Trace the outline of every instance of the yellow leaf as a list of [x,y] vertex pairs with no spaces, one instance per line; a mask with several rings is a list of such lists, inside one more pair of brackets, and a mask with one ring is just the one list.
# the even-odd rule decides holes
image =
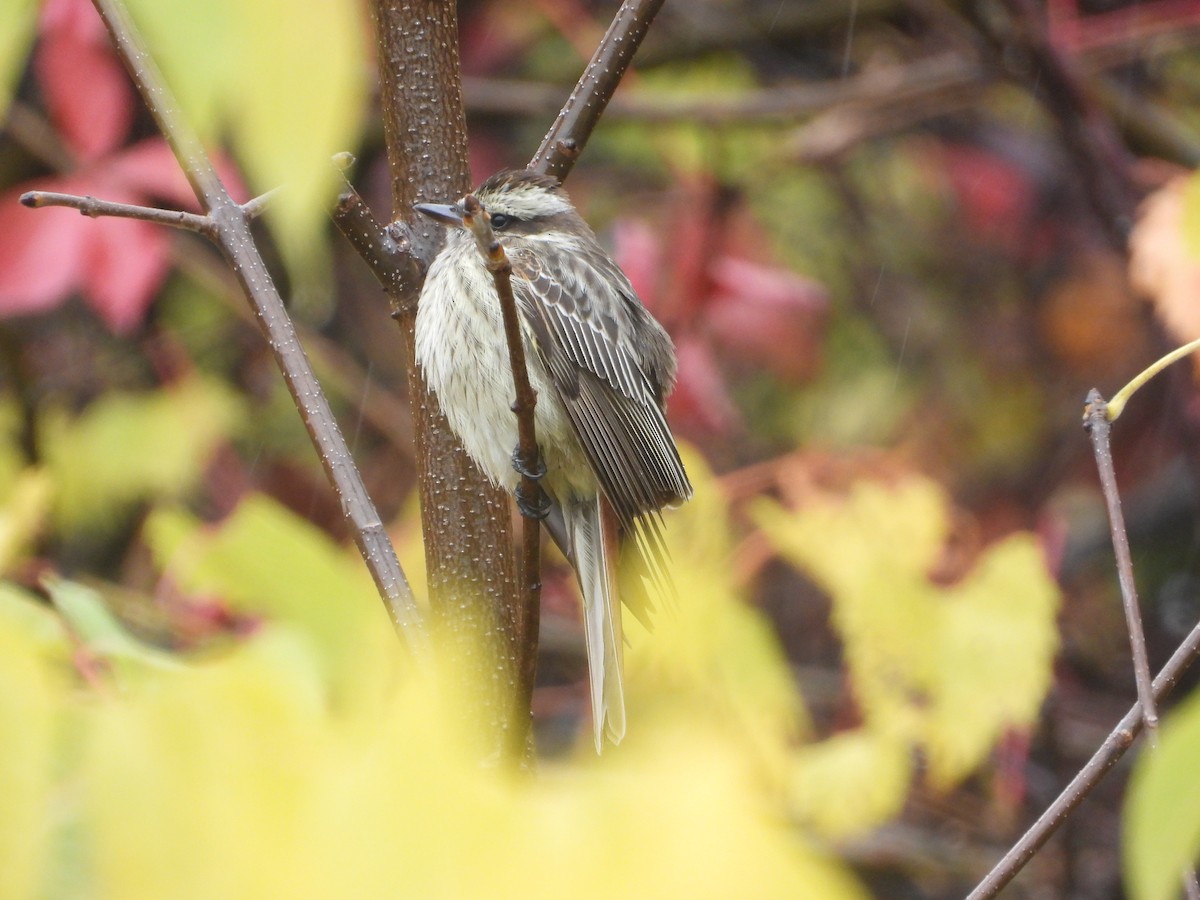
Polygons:
[[626,615],[628,689],[633,717],[689,716],[718,724],[758,747],[763,753],[778,752],[782,739],[807,728],[802,704],[775,635],[760,614],[746,605],[732,579],[732,548],[726,500],[700,455],[684,450],[685,464],[696,491],[693,499],[679,509],[665,513],[666,539],[671,555],[669,576],[679,596],[661,603],[655,617],[653,633],[648,633],[631,615]]
[[927,578],[947,536],[947,500],[934,482],[914,477],[894,486],[865,482],[857,484],[845,497],[822,499],[794,513],[767,499],[755,504],[751,513],[780,552],[812,575],[831,594],[833,622],[844,642],[850,677],[869,729],[921,748],[929,755],[931,781],[938,787],[949,788],[980,764],[1005,729],[1031,725],[1049,684],[1051,663],[1057,646],[1056,616],[1059,600],[1033,535],[1017,534],[989,549],[958,585],[942,588]]
[[63,688],[40,651],[19,625],[15,628],[8,615],[0,614],[0,734],[4,735],[0,758],[0,793],[5,810],[0,819],[0,896],[14,899],[43,897],[43,885],[53,823],[57,729],[64,699]]
[[50,508],[53,486],[50,476],[43,470],[30,468],[24,470],[17,478],[4,506],[0,510],[0,571],[6,571],[23,558],[41,529]]
[[794,756],[791,790],[792,807],[800,821],[833,840],[850,838],[867,832],[900,813],[907,795],[912,771],[911,752],[907,745],[871,729],[861,728],[854,731],[837,734],[823,741],[800,748]]
[[5,24],[0,30],[0,122],[5,119],[12,96],[13,87],[21,73],[31,45],[38,4],[33,0],[0,0],[0,21]]

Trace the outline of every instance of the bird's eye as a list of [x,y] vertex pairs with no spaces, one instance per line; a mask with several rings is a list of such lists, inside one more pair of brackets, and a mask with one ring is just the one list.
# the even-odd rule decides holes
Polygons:
[[508,215],[500,213],[495,213],[491,215],[490,220],[491,224],[494,229],[503,229],[511,223],[512,217]]

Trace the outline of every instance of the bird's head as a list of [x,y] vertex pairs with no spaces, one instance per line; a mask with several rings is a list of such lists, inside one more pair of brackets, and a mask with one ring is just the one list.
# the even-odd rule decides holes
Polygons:
[[[506,170],[489,177],[474,193],[451,205],[424,203],[414,205],[417,211],[447,226],[462,228],[469,227],[471,216],[486,214],[493,229],[500,235],[507,233],[529,236],[574,224],[578,219],[577,213],[556,178],[524,170]],[[473,197],[478,203],[478,208],[471,202]]]

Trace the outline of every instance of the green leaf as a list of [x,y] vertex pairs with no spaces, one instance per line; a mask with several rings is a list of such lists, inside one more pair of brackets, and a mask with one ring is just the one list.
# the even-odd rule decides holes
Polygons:
[[220,383],[191,379],[159,391],[141,394],[107,393],[90,406],[78,419],[70,420],[61,413],[46,416],[43,439],[48,466],[54,476],[56,491],[56,525],[63,531],[111,526],[127,508],[142,500],[180,496],[192,488],[214,448],[233,431],[242,414],[238,397]]
[[159,565],[191,592],[217,594],[239,610],[297,626],[311,640],[335,689],[349,689],[361,667],[394,654],[395,637],[369,576],[358,555],[336,544],[327,534],[264,495],[251,495],[243,500],[231,516],[215,529],[206,527],[179,510],[158,509],[146,520],[143,535]]
[[22,71],[32,44],[33,31],[38,5],[34,0],[0,0],[0,21],[5,24],[0,30],[0,122],[5,119],[12,97],[14,86]]
[[1197,749],[1200,745],[1200,692],[1195,692],[1164,720],[1158,751],[1143,750],[1133,773],[1125,805],[1123,852],[1126,883],[1133,900],[1170,900],[1181,895],[1181,876],[1186,867],[1194,865],[1200,852],[1200,767],[1196,765]]
[[220,0],[192,3],[133,0],[134,14],[190,123],[212,144],[228,134],[254,194],[282,188],[266,217],[291,268],[312,273],[324,246],[317,239],[326,226],[326,216],[341,181],[330,161],[335,152],[356,149],[365,118],[369,74],[362,8],[352,3],[294,3],[287,0]]
[[45,583],[53,602],[79,639],[93,652],[110,660],[155,668],[176,669],[180,664],[174,657],[139,641],[130,634],[110,610],[99,592],[82,584],[55,578],[46,578]]

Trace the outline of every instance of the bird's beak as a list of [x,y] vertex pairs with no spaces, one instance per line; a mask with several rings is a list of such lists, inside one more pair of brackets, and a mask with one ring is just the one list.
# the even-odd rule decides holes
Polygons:
[[459,205],[450,205],[426,203],[414,204],[415,210],[445,225],[460,228],[464,227],[464,218],[463,211]]

